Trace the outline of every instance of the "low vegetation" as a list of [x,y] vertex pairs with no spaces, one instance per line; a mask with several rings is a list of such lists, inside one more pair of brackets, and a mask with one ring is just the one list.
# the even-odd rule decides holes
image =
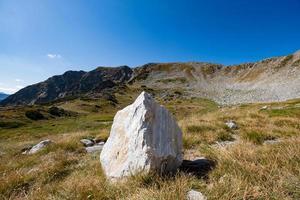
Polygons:
[[[174,176],[161,177],[153,174],[146,175],[140,174],[120,183],[112,184],[107,181],[101,169],[98,154],[87,154],[79,141],[83,138],[98,138],[103,140],[107,139],[115,112],[131,102],[135,97],[135,93],[116,94],[120,103],[112,106],[109,102],[94,100],[77,100],[57,103],[55,108],[47,118],[39,121],[28,119],[24,113],[28,110],[35,110],[40,109],[48,113],[50,107],[30,107],[1,109],[0,126],[0,199],[128,199],[132,200],[149,199],[185,199],[187,192],[191,189],[199,190],[210,199],[230,200],[235,199],[300,199],[300,108],[300,100],[269,104],[252,104],[237,106],[220,107],[212,101],[197,98],[187,99],[183,98],[165,101],[158,98],[176,117],[183,132],[184,142],[184,159],[193,159],[203,156],[216,162],[216,167],[204,178],[198,178],[190,174],[179,172]],[[21,154],[24,147],[34,144],[47,138],[55,142],[36,154],[30,155]],[[229,120],[234,120],[238,125],[238,130],[231,130],[224,123]],[[231,146],[217,146],[219,142],[233,142]],[[61,115],[62,108],[65,112],[76,112],[76,115]],[[279,142],[272,144],[264,144],[265,140],[275,140]],[[266,110],[261,109],[264,105],[269,105]]]

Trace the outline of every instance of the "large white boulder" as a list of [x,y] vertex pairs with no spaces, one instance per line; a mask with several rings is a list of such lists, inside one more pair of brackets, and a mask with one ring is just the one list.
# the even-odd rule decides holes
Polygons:
[[154,171],[160,173],[175,172],[182,162],[182,133],[173,116],[162,106],[156,103],[149,93],[142,92],[135,101],[134,103],[117,112],[114,119],[109,138],[108,139],[104,146],[100,156],[100,160],[103,169],[108,178],[112,179],[116,179],[136,174],[136,173]]

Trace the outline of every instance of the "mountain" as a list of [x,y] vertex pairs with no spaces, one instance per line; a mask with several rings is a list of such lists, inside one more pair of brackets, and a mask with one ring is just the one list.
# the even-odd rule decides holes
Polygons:
[[38,83],[24,88],[2,101],[0,105],[23,105],[42,104],[61,99],[65,99],[76,98],[82,96],[86,96],[93,97],[99,95],[104,94],[106,90],[112,89],[120,86],[131,77],[132,71],[130,67],[124,66],[114,68],[104,67],[99,67],[94,70],[89,72],[79,71],[67,71],[62,75],[54,76],[50,78],[43,82]]
[[0,92],[0,101],[1,101],[10,95]]
[[69,71],[61,75],[52,77],[43,82],[32,85],[23,89],[3,100],[0,104],[4,106],[9,105],[41,104],[59,100],[66,100],[72,98],[85,97],[98,98],[107,95],[113,98],[114,93],[119,89],[124,90],[127,88],[147,88],[156,91],[157,95],[163,98],[174,95],[173,93],[177,91],[181,95],[187,97],[199,97],[212,99],[221,104],[233,104],[253,102],[262,102],[281,101],[300,97],[300,51],[290,55],[266,59],[259,62],[228,66],[218,64],[198,62],[174,63],[151,63],[135,68],[131,68],[124,66],[114,68],[106,67],[100,67],[89,72],[79,71]]

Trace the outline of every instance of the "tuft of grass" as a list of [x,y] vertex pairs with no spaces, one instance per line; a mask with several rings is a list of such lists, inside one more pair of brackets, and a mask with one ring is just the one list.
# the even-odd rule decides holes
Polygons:
[[247,133],[243,134],[243,138],[246,140],[253,142],[255,144],[261,144],[266,140],[272,140],[276,139],[276,137],[271,135],[266,134],[254,131],[249,131],[251,132],[245,132]]
[[206,131],[214,131],[215,129],[214,127],[201,125],[190,125],[186,127],[186,130],[191,133],[202,133]]
[[230,132],[221,131],[219,132],[218,133],[217,140],[220,141],[233,141],[234,139],[232,135],[233,134],[228,133]]

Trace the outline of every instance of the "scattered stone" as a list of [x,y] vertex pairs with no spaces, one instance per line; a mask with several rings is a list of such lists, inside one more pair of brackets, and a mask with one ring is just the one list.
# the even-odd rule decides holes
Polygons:
[[238,127],[235,121],[231,120],[225,123],[227,126],[229,128],[234,130],[238,129]]
[[211,146],[215,147],[219,148],[217,147],[221,147],[225,148],[233,145],[237,143],[236,141],[218,141],[213,145]]
[[96,145],[96,143],[100,143],[103,142],[104,144],[105,140],[104,139],[96,138],[92,139],[92,140]]
[[275,144],[280,142],[280,140],[278,139],[273,139],[271,140],[266,140],[262,143],[264,144],[267,145],[271,144],[269,145]]
[[207,200],[207,199],[202,193],[192,189],[193,190],[190,190],[187,194],[187,199],[190,200]]
[[170,113],[162,106],[156,103],[154,99],[147,92],[142,92],[135,101],[134,103],[119,111],[115,115],[109,138],[105,144],[101,153],[100,158],[101,163],[106,176],[112,180],[136,174],[136,173],[154,171],[161,173],[175,172],[182,162],[182,133],[176,121]]
[[84,146],[89,147],[94,145],[96,143],[92,140],[88,139],[81,139],[80,141]]
[[48,139],[46,140],[44,140],[39,143],[35,145],[31,148],[24,151],[22,154],[32,154],[36,153],[41,150],[47,146],[51,143],[52,143],[52,141]]
[[268,108],[268,106],[264,106],[259,109],[261,110],[267,110]]
[[104,143],[100,144],[97,144],[93,146],[86,147],[85,149],[87,152],[88,153],[101,152],[103,148],[104,144]]

